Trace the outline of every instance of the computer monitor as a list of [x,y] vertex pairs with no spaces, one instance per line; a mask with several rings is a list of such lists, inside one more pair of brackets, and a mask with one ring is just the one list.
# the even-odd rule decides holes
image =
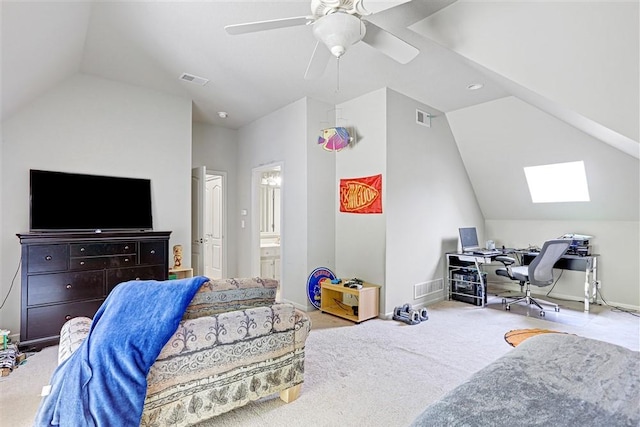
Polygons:
[[466,252],[480,249],[478,240],[477,231],[475,227],[462,227],[464,228],[459,228],[459,232],[462,252]]

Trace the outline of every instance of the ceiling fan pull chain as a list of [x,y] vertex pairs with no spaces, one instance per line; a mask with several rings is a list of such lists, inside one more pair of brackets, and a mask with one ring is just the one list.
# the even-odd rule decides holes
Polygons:
[[336,58],[337,69],[336,78],[336,92],[339,92],[340,86],[340,57]]

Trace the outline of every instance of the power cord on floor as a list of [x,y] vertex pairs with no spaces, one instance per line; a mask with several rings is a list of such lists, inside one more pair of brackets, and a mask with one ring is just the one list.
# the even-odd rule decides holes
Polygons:
[[342,309],[347,312],[351,312],[352,310],[352,306],[350,306],[335,298],[333,298],[334,302]]
[[3,308],[12,290],[15,280],[20,269],[22,258],[20,258],[16,271],[11,282],[10,288],[9,289],[1,305],[0,306],[0,310]]
[[613,306],[608,303],[605,299],[600,289],[597,289],[597,293],[604,304],[612,309],[612,311],[617,311],[629,314],[636,317],[640,317],[640,313],[639,315],[635,310],[628,309],[618,306]]
[[[633,310],[624,308],[619,306],[612,306],[607,302],[602,294],[601,290],[598,287],[596,290],[601,299],[604,304],[612,309],[612,311],[617,311],[627,313],[636,317],[640,317],[640,314]],[[561,270],[561,272],[550,290],[546,294],[545,296],[549,297],[555,286],[565,270]],[[553,298],[560,301],[574,301],[574,300],[560,299],[562,298],[552,297]],[[576,301],[580,302],[580,300],[576,300]]]
[[551,288],[545,295],[547,297],[553,298],[554,300],[568,302],[582,302],[582,300],[578,299],[569,299],[561,298],[554,296],[550,295],[556,285],[562,276],[565,270],[563,268],[560,273],[558,277],[555,281]]
[[553,290],[556,285],[557,284],[559,280],[562,276],[565,270],[561,270],[561,271],[559,275],[553,284],[551,288],[551,289],[544,295],[548,297]]
[[[612,311],[617,311],[626,313],[636,317],[640,317],[640,314],[636,311],[631,309],[627,309],[619,306],[613,306],[608,303],[604,297],[600,289],[597,287],[597,293],[604,304],[612,309]],[[560,274],[554,283],[552,287],[545,295],[546,297],[550,297],[550,294],[565,270],[561,270]],[[582,302],[582,300],[564,299],[551,296],[554,300],[572,302]],[[499,284],[510,283],[508,282],[496,282]],[[498,293],[494,295],[499,296]]]

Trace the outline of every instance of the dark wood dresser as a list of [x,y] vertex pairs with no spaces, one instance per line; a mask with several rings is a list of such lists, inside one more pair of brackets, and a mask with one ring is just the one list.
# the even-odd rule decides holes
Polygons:
[[51,232],[34,232],[18,234],[21,245],[21,311],[20,348],[37,349],[58,344],[60,328],[68,319],[80,316],[92,317],[110,292],[117,284],[130,280],[166,280],[168,276],[168,248],[170,232],[160,231],[140,232],[110,232],[94,233],[72,232],[65,233]]

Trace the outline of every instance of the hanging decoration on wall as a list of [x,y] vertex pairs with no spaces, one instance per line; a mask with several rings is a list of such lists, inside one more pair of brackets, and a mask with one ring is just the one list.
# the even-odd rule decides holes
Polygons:
[[324,149],[330,151],[340,151],[353,141],[353,137],[351,137],[347,128],[343,127],[330,127],[322,130],[320,135],[318,139],[318,144],[322,144]]
[[382,213],[382,174],[373,176],[358,178],[340,179],[339,196],[340,194],[340,212],[364,214],[369,214]]
[[320,122],[320,134],[317,140],[317,144],[322,145],[325,150],[334,152],[338,152],[348,146],[353,147],[357,142],[357,131],[354,125],[349,125],[349,121],[342,117],[342,109],[331,109],[326,112],[326,120]]

